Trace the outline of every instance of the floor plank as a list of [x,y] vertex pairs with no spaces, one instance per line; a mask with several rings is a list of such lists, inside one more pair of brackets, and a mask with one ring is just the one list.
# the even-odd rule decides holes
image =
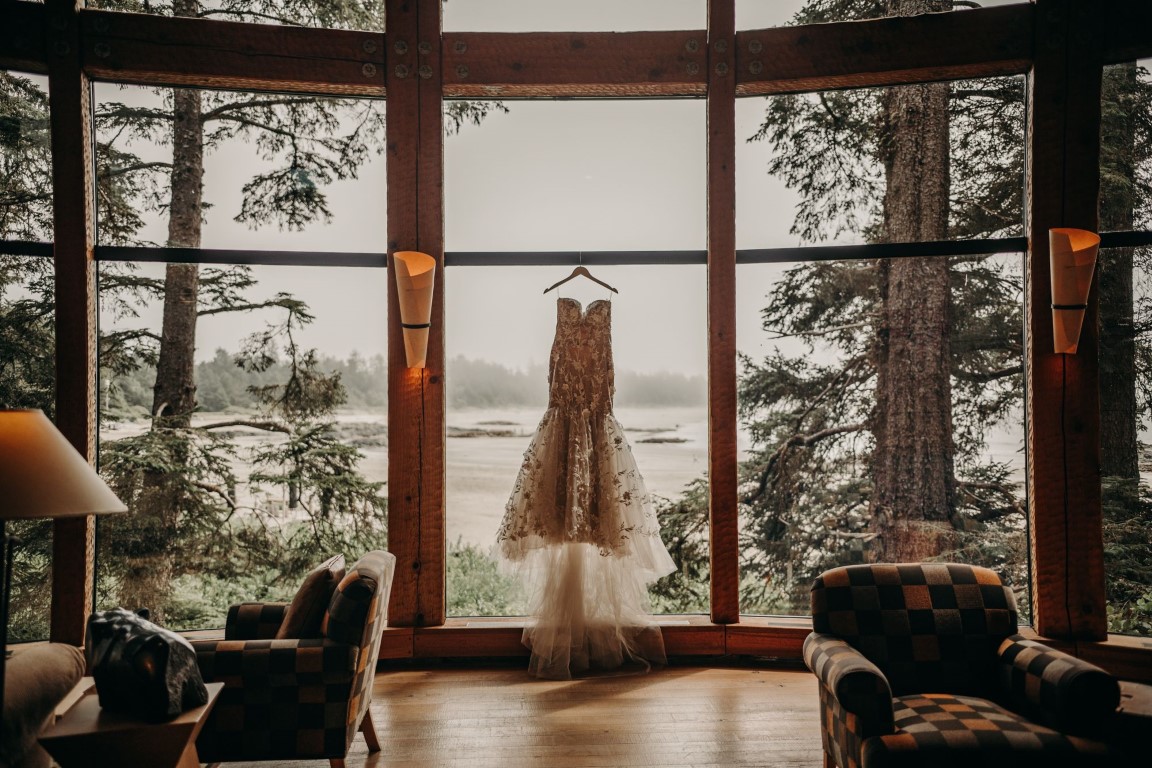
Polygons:
[[[521,666],[439,667],[397,667],[377,674],[371,710],[383,751],[369,756],[362,735],[355,738],[347,763],[348,768],[379,768],[401,766],[480,768],[674,766],[708,768],[772,765],[784,768],[817,768],[821,763],[816,679],[807,671],[747,666],[700,667],[675,665],[645,674],[610,674],[563,682],[534,680]],[[322,768],[326,760],[226,764],[231,768]]]

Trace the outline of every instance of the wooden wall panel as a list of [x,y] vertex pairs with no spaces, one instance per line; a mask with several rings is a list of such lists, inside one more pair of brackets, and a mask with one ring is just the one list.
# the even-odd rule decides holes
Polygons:
[[[75,0],[49,0],[46,9],[52,22],[46,25],[51,119],[56,318],[56,425],[85,459],[96,462],[96,305],[94,260],[95,216],[90,87],[80,65],[78,20]],[[56,521],[53,540],[51,640],[79,646],[84,644],[86,618],[93,605],[94,517]]]
[[482,98],[537,96],[643,96],[704,94],[706,87],[706,32],[699,30],[679,32],[501,33],[446,33],[444,41],[445,96]]
[[717,625],[739,622],[739,598],[737,474],[736,323],[735,218],[735,58],[734,0],[710,0],[708,8],[709,40],[707,123],[708,330],[709,450],[711,579],[711,618]]
[[89,10],[82,14],[84,68],[92,78],[144,84],[188,85],[215,88],[287,90],[365,96],[382,96],[385,83],[385,39],[381,33],[313,29],[265,24],[255,24]]
[[1061,638],[1104,639],[1107,628],[1102,557],[1096,311],[1098,296],[1094,285],[1077,355],[1053,354],[1048,230],[1056,226],[1096,230],[1099,177],[1100,57],[1091,0],[1041,0],[1037,3],[1036,58],[1030,79],[1027,185],[1029,251],[1026,292],[1029,521],[1032,554],[1033,624],[1042,635]]
[[885,85],[907,82],[1018,74],[1027,71],[1032,54],[1033,6],[1025,4],[925,15],[747,31],[737,34],[737,93],[741,95],[766,94]]

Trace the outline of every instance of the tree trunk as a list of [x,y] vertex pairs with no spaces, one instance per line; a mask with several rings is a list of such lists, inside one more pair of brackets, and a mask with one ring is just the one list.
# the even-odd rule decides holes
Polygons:
[[[135,537],[130,554],[125,558],[125,572],[119,594],[120,605],[131,608],[148,607],[156,623],[164,623],[164,606],[170,595],[176,532],[184,498],[182,479],[165,473],[147,473],[142,481],[142,489],[133,522]],[[196,405],[195,359],[199,277],[197,264],[169,264],[166,269],[162,327],[153,402],[153,430],[187,429]],[[182,247],[200,247],[201,240],[203,162],[203,140],[200,92],[176,88],[173,93],[173,150],[168,245]],[[187,446],[178,440],[168,442],[174,455],[170,457],[174,466],[182,466],[187,458]]]
[[[877,374],[875,411],[872,428],[874,434],[872,524],[876,537],[872,554],[877,561],[900,562],[925,560],[947,549],[952,541],[955,486],[951,412],[950,297],[948,260],[943,258],[903,258],[879,262],[880,302],[875,357]],[[883,238],[890,242],[945,239],[947,235],[949,199],[949,162],[948,83],[935,83],[889,88],[882,100],[882,154],[887,185],[883,203]],[[951,9],[951,0],[892,0],[889,12],[901,15]]]
[[[1101,440],[1101,470],[1103,476],[1132,481],[1138,480],[1138,459],[1133,277],[1133,248],[1117,248],[1101,254],[1098,271],[1099,289]],[[1105,167],[1101,180],[1100,225],[1102,231],[1123,231],[1133,229],[1136,202],[1135,125],[1133,94],[1137,87],[1135,63],[1106,69],[1101,139]]]

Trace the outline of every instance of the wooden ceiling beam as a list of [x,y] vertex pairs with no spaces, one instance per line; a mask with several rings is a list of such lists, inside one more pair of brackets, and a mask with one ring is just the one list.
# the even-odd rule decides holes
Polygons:
[[706,91],[707,37],[705,30],[660,32],[450,33],[444,34],[444,93],[446,97],[492,98],[543,97],[703,96]]
[[762,95],[1018,74],[1028,71],[1033,54],[1034,7],[1025,4],[933,14],[737,32],[737,95]]
[[383,33],[319,29],[87,10],[80,13],[84,68],[90,78],[149,85],[184,85],[209,88],[284,91],[379,97],[384,95],[385,42]]

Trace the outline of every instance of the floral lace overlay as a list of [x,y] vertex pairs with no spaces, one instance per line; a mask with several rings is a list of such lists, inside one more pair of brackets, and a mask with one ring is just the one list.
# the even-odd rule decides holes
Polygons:
[[496,538],[505,556],[516,561],[529,549],[564,542],[592,543],[605,556],[636,554],[636,539],[653,536],[659,543],[659,524],[623,430],[612,413],[614,374],[611,346],[611,303],[605,299],[592,302],[584,313],[576,299],[560,298],[557,302],[557,325],[549,366],[550,402],[526,454]]

